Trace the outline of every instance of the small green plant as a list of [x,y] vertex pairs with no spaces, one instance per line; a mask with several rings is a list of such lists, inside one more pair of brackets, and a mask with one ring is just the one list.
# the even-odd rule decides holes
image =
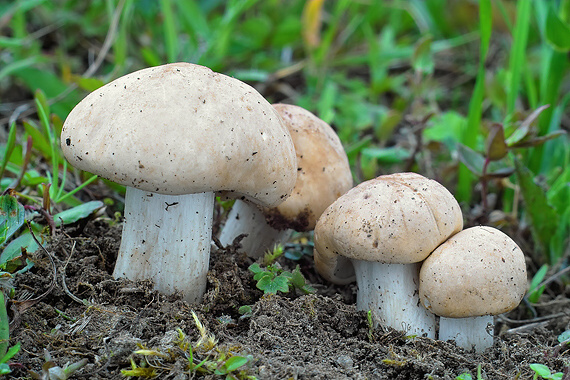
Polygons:
[[34,379],[41,380],[67,380],[88,363],[88,359],[86,358],[74,363],[67,363],[62,367],[56,365],[52,359],[51,355],[48,351],[44,349],[45,362],[42,366],[42,370],[41,375],[33,371],[29,371],[30,376]]
[[373,336],[374,328],[374,324],[371,310],[368,310],[367,312],[367,316],[368,334],[368,338],[370,342],[373,342],[374,340],[374,334]]
[[487,210],[487,193],[488,181],[493,178],[503,178],[508,177],[515,172],[515,168],[512,164],[512,159],[508,154],[516,149],[535,147],[543,144],[547,141],[563,135],[565,131],[555,131],[548,135],[538,137],[535,124],[540,115],[549,106],[547,105],[538,108],[522,121],[506,125],[499,123],[493,123],[488,127],[489,131],[486,139],[484,155],[479,153],[464,145],[460,144],[458,148],[459,157],[463,164],[474,174],[480,179],[481,185],[481,195],[484,209]]
[[244,305],[240,307],[239,306],[238,312],[240,315],[240,319],[243,319],[251,317],[253,315],[253,311],[251,305]]
[[534,380],[541,378],[541,379],[554,380],[562,380],[563,376],[563,373],[561,372],[552,373],[549,368],[545,365],[536,363],[532,363],[534,364],[530,364],[530,367],[535,373],[533,377]]
[[[467,372],[466,372],[457,376],[455,380],[472,380],[473,378],[471,374]],[[483,380],[483,378],[481,372],[481,365],[479,364],[477,368],[477,380]]]
[[292,272],[284,270],[276,260],[284,254],[284,247],[281,245],[276,245],[272,251],[266,253],[262,260],[263,268],[257,263],[250,265],[248,269],[254,274],[254,278],[257,282],[256,287],[264,292],[264,294],[275,294],[279,291],[283,293],[287,293],[292,290],[298,289],[305,294],[310,294],[316,292],[311,286],[307,284],[305,279],[301,272],[299,264]]
[[253,361],[252,356],[244,356],[233,354],[233,348],[225,349],[218,346],[218,342],[214,335],[208,332],[195,313],[192,312],[193,319],[198,330],[200,337],[196,343],[190,342],[187,336],[181,329],[177,329],[174,343],[179,350],[153,348],[149,349],[141,345],[141,349],[134,352],[135,355],[143,355],[143,360],[138,364],[131,356],[131,369],[120,371],[124,376],[148,378],[156,377],[169,369],[168,364],[176,362],[179,352],[183,353],[187,360],[186,374],[193,376],[198,375],[213,375],[224,376],[228,380],[256,380],[255,376],[248,375],[247,371],[244,367]]

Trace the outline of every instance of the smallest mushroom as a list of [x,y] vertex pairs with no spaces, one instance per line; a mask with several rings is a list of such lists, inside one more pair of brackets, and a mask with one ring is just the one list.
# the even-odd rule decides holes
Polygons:
[[291,135],[297,156],[297,179],[292,194],[284,202],[273,208],[263,208],[237,199],[229,214],[227,221],[220,235],[220,242],[225,245],[231,244],[236,237],[243,234],[248,235],[240,241],[242,250],[253,258],[259,258],[268,250],[273,249],[274,245],[287,240],[293,231],[308,231],[312,230],[323,211],[333,202],[352,187],[352,177],[347,156],[339,138],[331,127],[325,122],[310,112],[300,107],[286,104],[275,104],[273,106],[283,120]]
[[493,316],[510,311],[519,305],[525,293],[527,278],[524,254],[514,241],[502,232],[494,228],[478,226],[461,231],[442,244],[426,259],[421,268],[419,291],[422,304],[429,310],[440,317],[439,340],[455,340],[457,345],[466,349],[475,349],[478,353],[493,345]]

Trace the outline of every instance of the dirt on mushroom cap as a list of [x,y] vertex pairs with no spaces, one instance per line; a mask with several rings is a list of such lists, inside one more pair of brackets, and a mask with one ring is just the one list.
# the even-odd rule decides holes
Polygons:
[[289,198],[275,208],[263,210],[268,224],[278,230],[291,228],[297,231],[308,231],[314,229],[317,220],[326,208],[339,197],[351,188],[353,182],[348,160],[346,153],[339,138],[333,129],[324,121],[302,107],[286,104],[274,104],[273,106],[281,116],[291,135],[295,148],[297,159],[297,178],[295,186]]
[[352,189],[327,208],[319,220],[315,229],[315,260],[317,267],[323,275],[334,281],[334,272],[338,255],[353,259],[400,264],[414,263],[424,260],[435,248],[449,237],[461,230],[463,224],[461,210],[453,195],[443,186],[435,181],[414,173],[398,173],[380,177],[364,182]]
[[121,77],[91,93],[74,108],[66,120],[61,134],[62,148],[66,159],[77,168],[97,174],[114,182],[148,191],[166,194],[183,194],[213,191],[226,191],[236,198],[244,196],[254,202],[267,206],[277,205],[289,195],[294,186],[296,177],[296,156],[289,132],[272,106],[252,87],[236,79],[212,71],[206,67],[185,63],[176,63],[141,70]]

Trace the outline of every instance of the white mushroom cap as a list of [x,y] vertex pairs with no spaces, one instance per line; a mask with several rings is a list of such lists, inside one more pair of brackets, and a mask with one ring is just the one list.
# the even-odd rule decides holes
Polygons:
[[463,223],[461,209],[452,194],[441,184],[415,173],[398,173],[383,176],[364,182],[350,190],[326,209],[315,227],[315,250],[314,255],[316,267],[323,277],[335,283],[347,283],[353,280],[352,269],[345,258],[395,264],[408,264],[422,261],[440,244],[448,238],[462,229]]
[[284,104],[274,104],[274,108],[278,111],[289,131],[293,140],[297,158],[297,180],[291,196],[277,207],[263,210],[267,220],[271,226],[277,229],[285,229],[289,228],[299,231],[313,230],[318,219],[325,209],[339,197],[352,187],[352,177],[347,156],[339,138],[333,129],[325,122],[310,112],[299,106]]
[[500,314],[511,310],[518,306],[526,291],[527,278],[524,254],[514,241],[498,229],[480,226],[466,229],[456,234],[436,249],[421,266],[419,291],[420,298],[425,307],[436,315],[451,318],[461,318]]
[[296,177],[296,157],[290,135],[274,108],[252,87],[238,80],[212,71],[205,67],[187,63],[174,63],[141,70],[121,77],[91,93],[74,108],[65,121],[61,137],[62,149],[67,160],[77,168],[97,174],[114,182],[152,192],[175,195],[217,191],[229,192],[231,197],[242,197],[265,206],[275,206],[284,200],[293,189]]

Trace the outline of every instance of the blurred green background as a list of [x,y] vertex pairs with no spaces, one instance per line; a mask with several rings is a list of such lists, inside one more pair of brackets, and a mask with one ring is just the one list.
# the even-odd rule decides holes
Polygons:
[[25,202],[45,205],[46,193],[55,212],[79,206],[90,200],[121,201],[108,192],[121,193],[121,188],[69,168],[60,154],[57,139],[65,116],[88,92],[120,76],[145,67],[180,61],[197,63],[248,82],[258,89],[270,102],[294,103],[311,111],[336,128],[349,157],[356,183],[396,171],[416,171],[444,183],[461,202],[467,225],[486,224],[498,226],[514,237],[528,255],[531,269],[548,263],[558,270],[565,267],[570,250],[570,154],[566,132],[570,127],[570,64],[570,0],[469,1],[417,0],[406,1],[342,0],[202,0],[54,0],[4,0],[0,2],[0,149],[2,160],[2,191],[13,187]]

